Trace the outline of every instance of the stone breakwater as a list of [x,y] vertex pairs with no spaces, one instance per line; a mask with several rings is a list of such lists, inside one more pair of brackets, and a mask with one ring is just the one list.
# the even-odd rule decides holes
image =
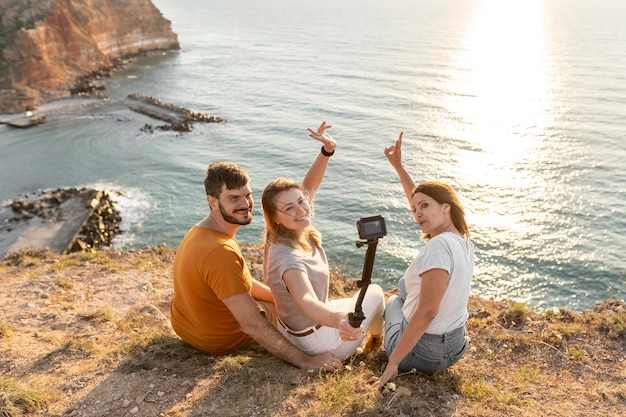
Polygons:
[[102,190],[69,188],[42,192],[33,196],[26,196],[22,199],[14,200],[7,206],[0,209],[0,256],[26,248],[48,249],[52,252],[61,254],[82,251],[92,251],[112,244],[112,240],[120,231],[121,215],[115,205],[112,192]]
[[147,123],[139,130],[150,134],[156,130],[186,132],[193,131],[193,123],[228,123],[228,120],[207,114],[198,112],[173,104],[165,102],[157,98],[138,93],[131,94],[123,99],[115,99],[94,91],[77,94],[73,97],[44,104],[38,110],[17,114],[0,114],[0,124],[6,124],[15,128],[26,128],[33,127],[51,120],[57,120],[69,117],[79,113],[99,108],[104,108],[108,105],[125,106],[131,111],[145,115],[153,119],[165,122],[166,124],[157,126]]
[[[163,130],[172,130],[184,132],[188,132],[192,130],[192,122],[220,123],[226,123],[226,120],[218,117],[192,111],[188,109],[169,103],[163,103],[160,99],[140,94],[132,94],[127,97],[128,101],[128,109],[168,123],[168,126],[161,126],[156,128]],[[143,129],[149,132],[153,130],[153,126],[147,125]]]
[[170,21],[166,19],[150,0],[28,0],[22,1],[0,0],[0,113],[17,113],[35,109],[43,103],[70,96],[72,92],[84,90],[85,80],[96,76],[102,71],[119,64],[119,60],[151,51],[180,50],[177,36],[172,30]]

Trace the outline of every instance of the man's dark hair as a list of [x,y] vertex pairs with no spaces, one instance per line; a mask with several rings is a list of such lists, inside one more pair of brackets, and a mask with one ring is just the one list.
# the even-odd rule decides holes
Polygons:
[[231,190],[240,188],[249,183],[249,177],[245,170],[238,165],[233,163],[223,162],[215,162],[210,164],[206,171],[206,176],[204,182],[206,194],[218,198],[224,184],[227,189]]

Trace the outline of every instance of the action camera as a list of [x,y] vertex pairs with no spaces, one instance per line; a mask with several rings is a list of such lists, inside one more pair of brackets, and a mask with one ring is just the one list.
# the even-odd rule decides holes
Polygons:
[[371,240],[381,238],[387,234],[385,222],[383,215],[375,215],[377,216],[363,217],[357,221],[357,227],[360,239]]

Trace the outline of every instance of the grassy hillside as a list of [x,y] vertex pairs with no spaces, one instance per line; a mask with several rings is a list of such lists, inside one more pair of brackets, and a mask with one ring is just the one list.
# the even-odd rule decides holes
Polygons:
[[[401,376],[381,393],[364,382],[372,375],[380,375],[386,362],[384,351],[353,356],[342,373],[331,374],[300,370],[272,356],[257,345],[228,356],[208,356],[192,350],[171,331],[168,320],[174,250],[162,247],[127,252],[107,251],[62,255],[31,251],[8,255],[0,264],[0,416],[363,416],[619,416],[626,411],[626,303],[611,298],[584,312],[562,310],[539,314],[512,300],[495,301],[472,297],[469,304],[471,347],[466,356],[446,373],[432,377],[409,373]],[[355,292],[354,279],[333,271],[333,295]],[[254,275],[260,276],[260,248],[243,247]]]

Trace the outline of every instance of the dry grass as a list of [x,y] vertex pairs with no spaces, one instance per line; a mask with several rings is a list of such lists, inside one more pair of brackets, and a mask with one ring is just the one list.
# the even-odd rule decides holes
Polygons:
[[[173,249],[157,248],[127,252],[105,251],[61,256],[37,251],[25,251],[7,256],[0,266],[0,417],[33,416],[311,416],[577,416],[619,416],[626,410],[626,307],[624,301],[606,300],[590,311],[578,312],[567,310],[537,314],[520,303],[472,298],[469,304],[471,315],[468,326],[473,343],[465,358],[445,373],[431,377],[410,373],[398,377],[394,386],[380,392],[364,383],[372,375],[379,375],[387,362],[383,351],[353,356],[342,373],[328,374],[297,369],[272,356],[257,345],[227,356],[209,356],[194,351],[172,333],[168,323]],[[355,291],[354,280],[334,271],[333,294]],[[260,274],[259,248],[247,246],[243,249],[254,274]]]

